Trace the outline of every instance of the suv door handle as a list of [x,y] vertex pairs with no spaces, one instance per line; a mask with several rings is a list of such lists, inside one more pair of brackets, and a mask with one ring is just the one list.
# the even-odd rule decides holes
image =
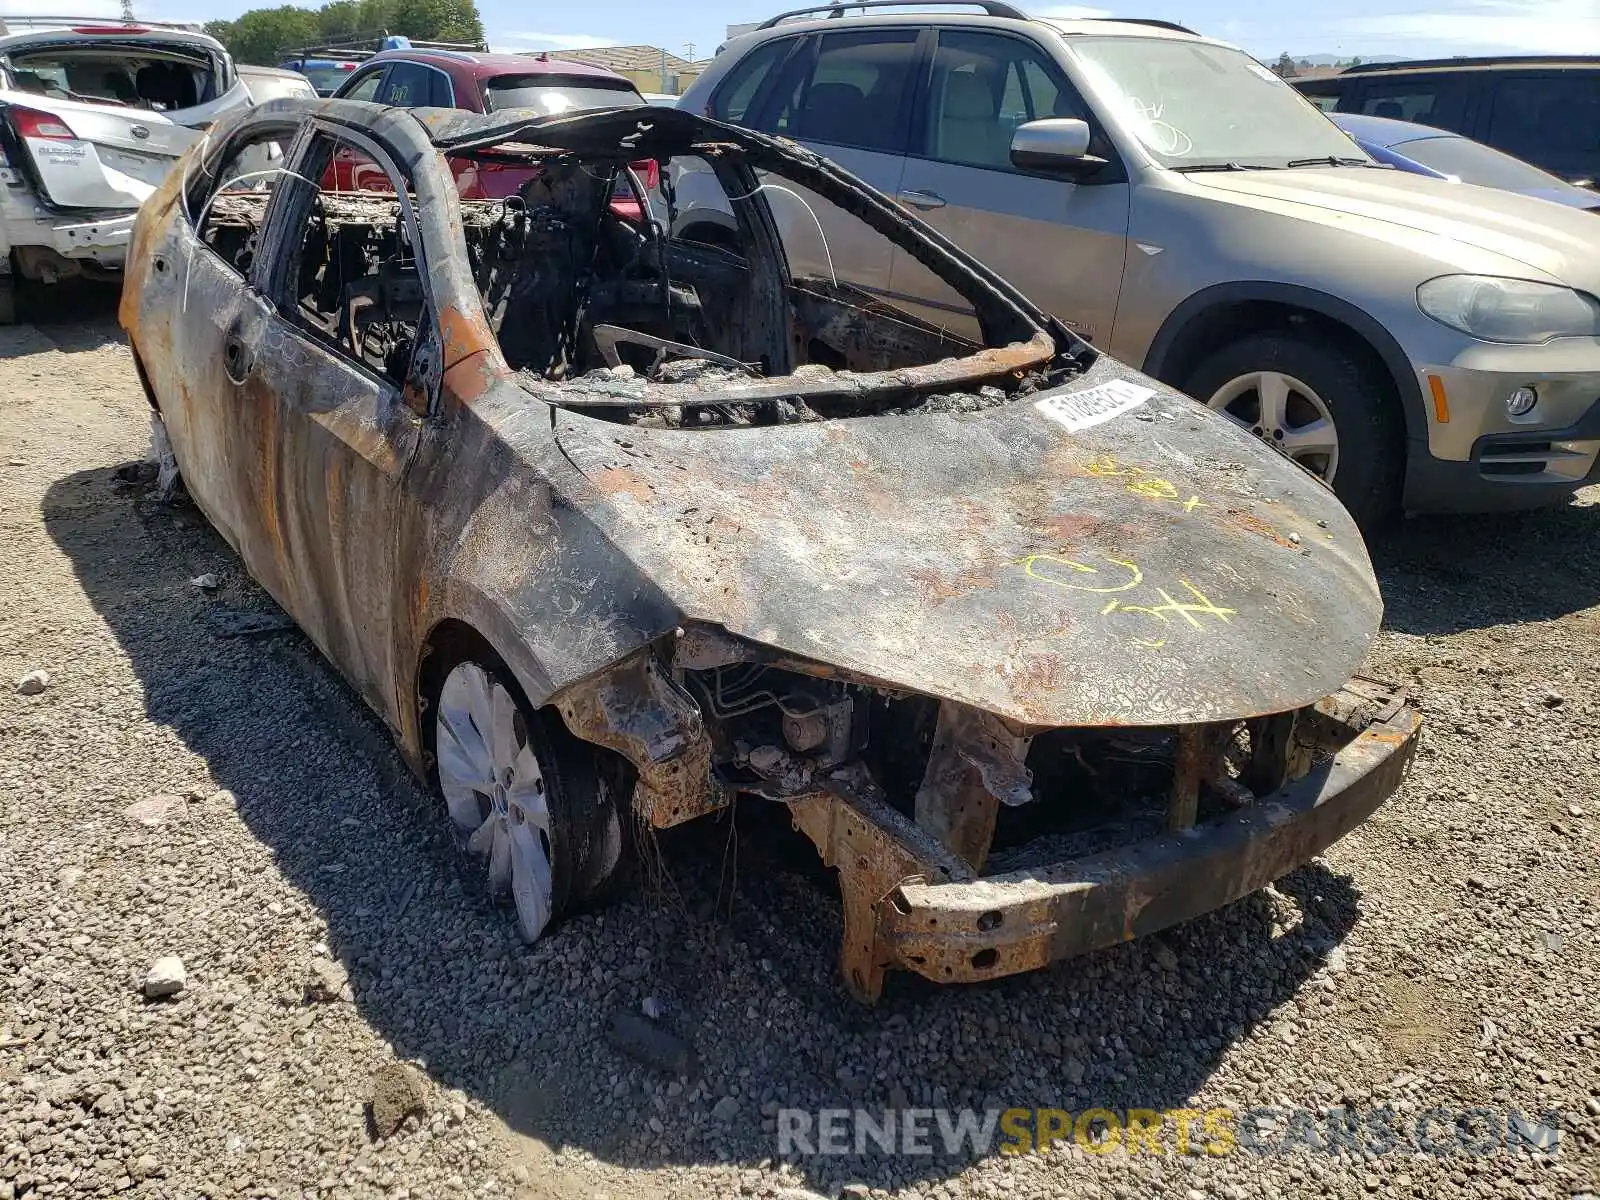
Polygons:
[[919,189],[903,190],[898,194],[897,198],[900,203],[922,210],[931,210],[944,207],[947,203],[942,197],[930,191]]

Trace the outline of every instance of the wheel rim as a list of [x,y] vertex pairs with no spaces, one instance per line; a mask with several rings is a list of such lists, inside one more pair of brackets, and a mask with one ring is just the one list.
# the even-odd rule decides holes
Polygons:
[[521,935],[528,941],[535,940],[549,922],[552,900],[552,875],[549,846],[549,809],[544,776],[517,704],[505,687],[481,666],[465,662],[449,672],[442,690],[435,720],[437,768],[441,787],[452,822],[467,835],[467,850],[487,859],[490,891],[499,897],[509,892],[515,903]]
[[1332,413],[1325,401],[1310,387],[1292,376],[1277,371],[1258,371],[1239,376],[1221,386],[1207,403],[1254,436],[1279,450],[1305,469],[1332,485],[1338,467],[1339,443]]

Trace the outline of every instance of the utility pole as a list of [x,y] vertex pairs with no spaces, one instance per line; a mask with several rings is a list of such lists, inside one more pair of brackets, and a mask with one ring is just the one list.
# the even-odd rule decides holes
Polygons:
[[691,63],[695,61],[695,43],[691,42],[685,43],[686,59]]

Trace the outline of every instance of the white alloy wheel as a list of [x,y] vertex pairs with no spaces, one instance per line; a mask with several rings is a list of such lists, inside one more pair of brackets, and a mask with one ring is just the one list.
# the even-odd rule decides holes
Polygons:
[[1223,384],[1210,398],[1207,404],[1263,441],[1275,447],[1305,469],[1332,485],[1338,465],[1339,441],[1330,407],[1314,390],[1296,378],[1277,371],[1263,370],[1240,375]]
[[469,852],[486,857],[491,893],[504,896],[508,886],[515,902],[520,932],[527,942],[537,939],[551,919],[553,886],[550,847],[550,810],[543,769],[531,745],[525,721],[513,696],[491,672],[474,662],[463,662],[450,671],[442,688],[435,718],[437,774],[451,820],[467,835]]

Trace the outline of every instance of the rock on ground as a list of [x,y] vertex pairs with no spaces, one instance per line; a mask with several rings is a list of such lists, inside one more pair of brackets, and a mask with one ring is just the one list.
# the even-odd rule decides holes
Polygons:
[[161,998],[179,994],[187,985],[187,974],[181,958],[174,956],[165,956],[154,961],[146,973],[142,987],[146,998]]
[[408,1116],[425,1116],[427,1108],[427,1095],[425,1086],[415,1070],[404,1064],[386,1064],[375,1073],[370,1088],[370,1111],[377,1136],[386,1138],[394,1135]]

